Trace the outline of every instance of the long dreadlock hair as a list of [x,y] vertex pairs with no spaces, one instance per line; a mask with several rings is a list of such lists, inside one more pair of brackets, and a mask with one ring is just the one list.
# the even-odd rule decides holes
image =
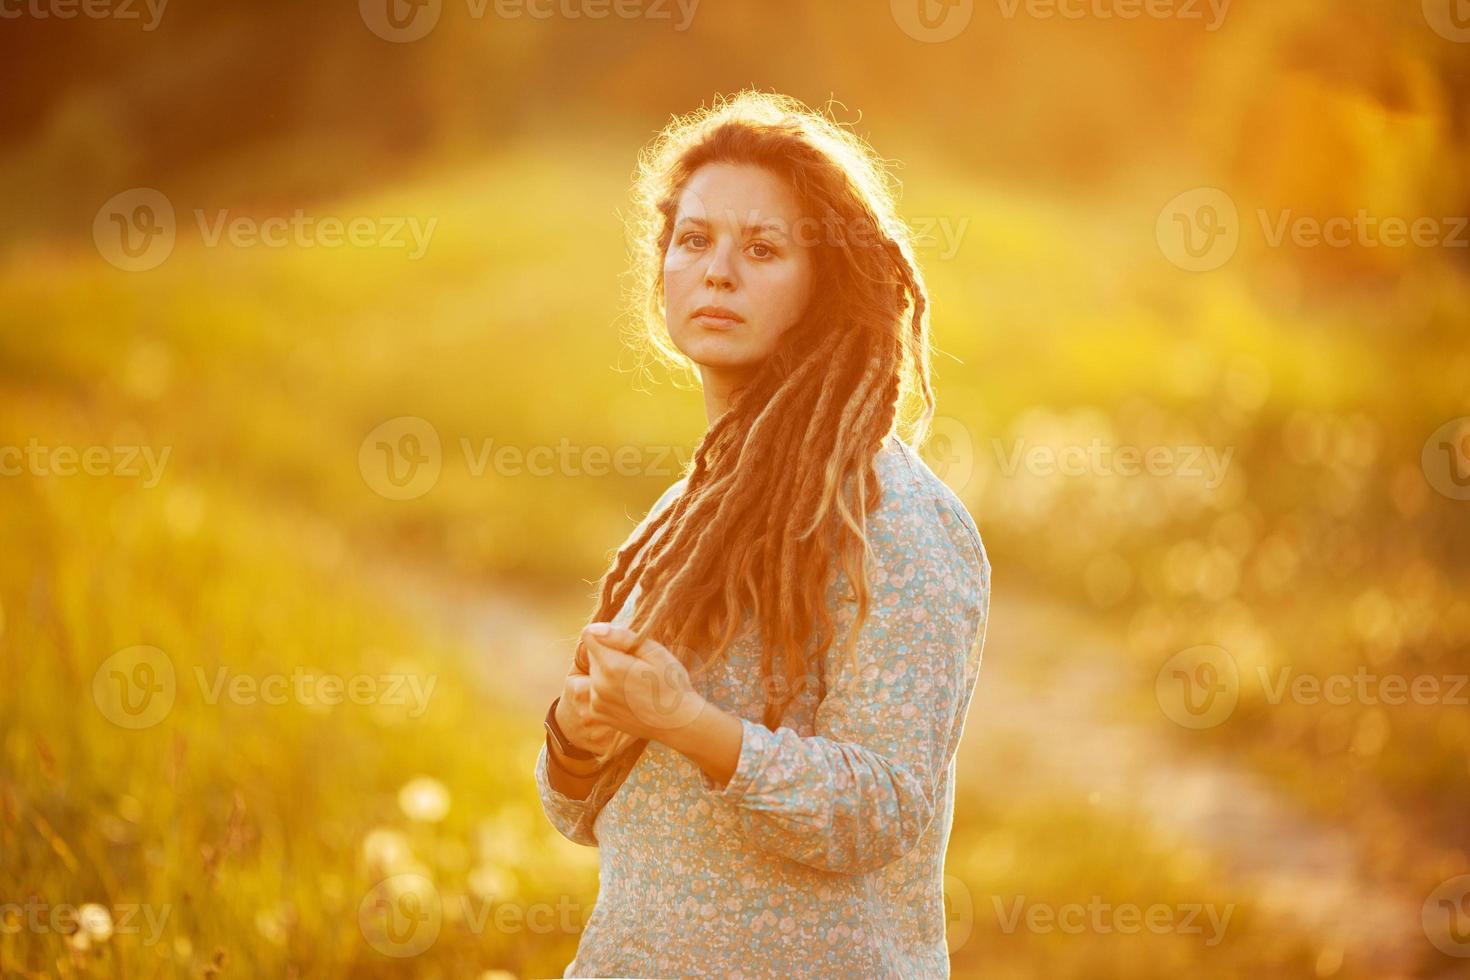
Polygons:
[[[913,254],[911,230],[895,213],[896,182],[874,150],[848,129],[791,97],[746,89],[670,122],[639,155],[628,227],[630,254],[632,340],[645,357],[693,374],[690,361],[674,346],[664,317],[663,267],[682,190],[700,166],[713,163],[751,164],[765,168],[790,184],[806,221],[825,230],[813,248],[815,283],[810,306],[698,443],[682,494],[621,548],[602,578],[592,621],[611,621],[638,583],[641,591],[629,629],[664,644],[695,675],[715,662],[753,620],[760,632],[764,723],[774,730],[786,705],[809,681],[808,642],[820,658],[832,646],[835,630],[825,597],[840,565],[855,592],[857,612],[844,649],[850,658],[869,606],[867,517],[881,499],[874,457],[893,432],[917,447],[934,413],[926,290]],[[603,759],[613,760],[593,788],[594,795],[628,773],[647,741],[622,734]]]

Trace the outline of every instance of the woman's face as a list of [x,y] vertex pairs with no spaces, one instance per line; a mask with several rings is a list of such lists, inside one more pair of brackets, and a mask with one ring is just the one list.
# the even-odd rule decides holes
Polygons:
[[[699,168],[688,181],[680,199],[663,269],[666,321],[673,344],[700,367],[706,383],[728,390],[747,378],[775,348],[782,333],[801,319],[812,291],[813,269],[811,246],[800,243],[800,207],[786,182],[764,168],[746,164],[712,163]],[[723,310],[731,317],[702,314],[707,306]]]

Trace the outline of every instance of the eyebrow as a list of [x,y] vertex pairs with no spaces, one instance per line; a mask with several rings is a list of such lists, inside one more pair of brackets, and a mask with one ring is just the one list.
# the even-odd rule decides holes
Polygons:
[[[773,232],[784,236],[784,231],[780,222],[774,221],[764,221],[754,224],[744,223],[741,227],[742,233],[758,232],[763,231]],[[691,224],[701,227],[708,227],[707,219],[697,216],[685,216],[675,223],[675,228],[687,224]]]

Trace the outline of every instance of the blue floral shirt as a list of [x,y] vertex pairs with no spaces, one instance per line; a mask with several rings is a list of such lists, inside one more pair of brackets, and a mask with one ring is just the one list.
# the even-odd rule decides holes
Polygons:
[[[948,977],[943,861],[952,825],[956,752],[979,671],[989,603],[990,565],[975,523],[961,502],[906,443],[891,435],[877,456],[882,502],[868,517],[872,600],[853,661],[841,654],[857,610],[840,570],[829,595],[838,634],[820,667],[820,686],[810,686],[790,704],[774,732],[759,722],[763,709],[757,634],[749,634],[694,680],[696,688],[715,705],[742,718],[743,741],[735,773],[722,789],[685,756],[651,741],[612,798],[571,799],[548,785],[544,744],[535,763],[535,777],[546,816],[571,841],[599,848],[600,894],[564,977]],[[665,491],[635,535],[682,491],[683,479]],[[614,621],[626,624],[639,597],[636,588]]]

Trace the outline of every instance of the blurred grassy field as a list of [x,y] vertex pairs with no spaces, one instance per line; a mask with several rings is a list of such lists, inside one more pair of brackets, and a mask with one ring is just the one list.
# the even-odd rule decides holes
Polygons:
[[[168,910],[157,939],[122,931],[88,945],[49,929],[0,932],[0,965],[22,976],[377,976],[558,975],[576,947],[576,929],[484,924],[485,909],[572,906],[579,926],[596,895],[596,852],[562,841],[541,817],[530,776],[543,711],[606,557],[677,471],[622,476],[474,474],[463,445],[576,446],[692,447],[704,425],[698,393],[637,385],[611,313],[617,308],[625,147],[535,142],[450,168],[427,170],[383,193],[314,202],[317,214],[419,215],[439,222],[424,260],[383,249],[206,248],[186,225],[168,262],[142,275],[115,270],[83,241],[41,238],[10,247],[0,269],[0,445],[169,447],[163,479],[24,475],[0,483],[0,896]],[[1232,855],[1161,838],[1131,808],[1024,763],[1075,751],[1040,707],[1028,729],[988,727],[992,675],[1038,691],[1072,690],[1094,650],[1123,693],[1097,707],[1162,754],[1252,773],[1279,807],[1345,833],[1364,879],[1421,894],[1470,867],[1470,716],[1461,708],[1267,704],[1255,668],[1449,675],[1470,670],[1464,507],[1433,492],[1418,469],[1421,444],[1462,399],[1470,362],[1461,334],[1442,328],[1470,298],[1462,275],[1431,265],[1390,292],[1327,297],[1245,255],[1216,278],[1189,277],[1159,255],[1149,194],[1095,200],[1037,199],[910,157],[905,214],[965,229],[953,254],[921,253],[933,296],[943,442],[926,451],[974,512],[996,570],[991,639],[962,758],[959,808],[950,853],[956,976],[1404,975],[1445,962],[1429,943],[1391,950],[1385,967],[1349,935],[1319,934],[1266,911],[1258,879],[1231,871]],[[997,443],[1084,444],[1096,435],[1114,444],[1232,446],[1232,463],[1218,490],[1184,479],[1006,474]],[[1007,931],[995,902],[1083,903],[1096,894],[1114,903],[1235,905],[1226,936]],[[394,705],[211,702],[197,677],[297,672],[407,678],[435,686],[421,717]],[[1248,678],[1229,724],[1194,732],[1168,722],[1155,699],[1154,676],[1173,652],[1202,642],[1225,646]],[[428,420],[443,442],[443,471],[430,493],[400,502],[373,492],[358,451],[378,423],[403,415]],[[177,677],[177,701],[158,724],[132,731],[100,711],[93,680],[110,656],[142,644],[162,650]],[[431,879],[443,922],[435,942],[409,959],[374,931],[378,881],[412,873]],[[473,630],[423,598],[425,589],[462,614],[493,601],[519,608],[525,632]],[[1053,627],[1058,610],[1086,620],[1116,644],[1106,654]],[[220,191],[171,189],[178,213],[223,206]]]

